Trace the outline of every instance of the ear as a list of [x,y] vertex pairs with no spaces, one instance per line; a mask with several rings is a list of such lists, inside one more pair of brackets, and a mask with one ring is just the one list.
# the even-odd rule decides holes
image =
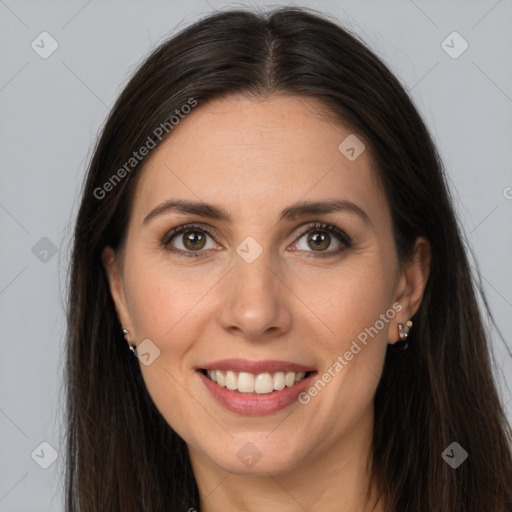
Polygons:
[[115,307],[118,319],[123,328],[129,331],[131,336],[133,336],[132,324],[126,299],[124,287],[124,283],[122,273],[121,263],[118,256],[112,248],[107,246],[104,249],[101,256],[104,269],[106,273],[110,291]]
[[389,344],[393,344],[399,340],[398,327],[398,323],[404,323],[412,317],[417,312],[420,307],[426,285],[429,277],[431,265],[431,249],[430,244],[425,237],[418,237],[416,241],[410,258],[406,260],[400,274],[395,294],[395,302],[399,303],[402,307],[399,312],[395,317],[395,322],[390,322],[390,331],[388,335]]

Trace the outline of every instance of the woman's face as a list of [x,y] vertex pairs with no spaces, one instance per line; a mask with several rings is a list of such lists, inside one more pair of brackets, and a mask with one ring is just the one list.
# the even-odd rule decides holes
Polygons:
[[[389,207],[376,182],[371,155],[350,130],[319,115],[322,105],[315,100],[287,97],[253,100],[230,97],[198,106],[148,158],[134,197],[125,248],[117,262],[108,248],[103,255],[120,321],[138,348],[140,368],[149,393],[165,420],[187,442],[193,461],[237,473],[283,473],[332,455],[345,457],[367,445],[373,423],[372,402],[382,370],[387,343],[398,341],[398,323],[407,321],[419,307],[427,273],[418,263],[400,268],[395,250]],[[173,235],[170,230],[192,224],[183,232]],[[216,370],[213,382],[204,371]]]

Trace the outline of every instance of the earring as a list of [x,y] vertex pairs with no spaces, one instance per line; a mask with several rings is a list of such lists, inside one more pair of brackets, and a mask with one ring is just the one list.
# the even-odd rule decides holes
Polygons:
[[399,323],[398,328],[400,340],[399,342],[395,343],[396,348],[400,350],[405,350],[408,348],[408,344],[407,339],[411,328],[413,324],[411,320],[409,320],[404,323],[406,324]]
[[129,347],[129,348],[135,355],[136,345],[129,344],[129,337],[128,339],[129,334],[128,330],[124,329],[122,331],[124,336],[127,340]]

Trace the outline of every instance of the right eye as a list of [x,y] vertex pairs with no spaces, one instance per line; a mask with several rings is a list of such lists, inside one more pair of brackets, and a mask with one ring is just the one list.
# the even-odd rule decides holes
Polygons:
[[[206,247],[207,243],[207,238],[213,238],[213,236],[208,228],[195,224],[186,224],[174,228],[165,235],[161,242],[165,249],[179,256],[192,257],[196,257],[203,256],[202,250],[212,249],[215,247]],[[172,243],[173,239],[176,239],[178,244],[181,244],[182,247],[177,247]]]

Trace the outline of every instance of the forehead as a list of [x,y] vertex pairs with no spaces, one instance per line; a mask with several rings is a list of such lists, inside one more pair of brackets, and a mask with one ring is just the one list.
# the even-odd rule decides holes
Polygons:
[[134,213],[138,223],[156,205],[170,199],[180,198],[221,204],[237,218],[272,216],[290,203],[300,200],[330,199],[341,198],[352,200],[371,213],[382,215],[379,209],[386,209],[385,200],[378,186],[372,156],[367,148],[352,162],[339,148],[340,144],[354,136],[350,128],[333,121],[332,116],[325,116],[325,106],[317,100],[297,97],[274,97],[262,99],[228,97],[200,104],[174,128],[170,136],[155,149],[145,163],[135,196]]

